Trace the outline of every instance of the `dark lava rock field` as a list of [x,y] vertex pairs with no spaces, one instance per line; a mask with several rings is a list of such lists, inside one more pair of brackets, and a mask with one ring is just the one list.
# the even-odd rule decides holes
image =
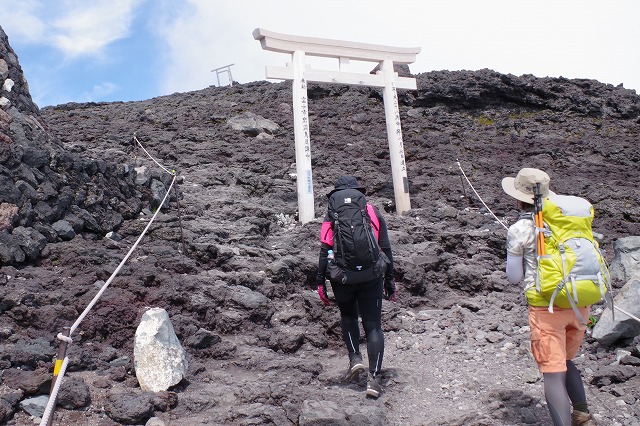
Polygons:
[[[601,246],[611,263],[616,239],[640,235],[639,174],[640,97],[633,91],[592,80],[505,75],[489,70],[415,74],[418,90],[398,92],[412,209],[396,215],[381,90],[372,88],[310,84],[308,92],[316,220],[303,224],[298,222],[291,84],[263,81],[175,94],[138,102],[72,103],[40,108],[33,103],[17,57],[0,28],[0,77],[15,84],[0,93],[0,410],[0,423],[15,425],[35,424],[20,403],[31,397],[48,394],[58,332],[75,321],[106,281],[113,281],[78,327],[68,350],[69,362],[54,425],[164,424],[169,425],[551,425],[539,375],[529,351],[526,305],[521,287],[508,284],[504,271],[506,231],[493,215],[508,225],[517,219],[516,203],[502,192],[499,182],[524,167],[542,168],[550,174],[552,191],[586,197],[596,208],[595,230],[605,235]],[[354,174],[367,189],[369,200],[387,214],[400,296],[382,307],[386,346],[383,374],[385,391],[378,400],[364,398],[365,379],[350,384],[341,379],[348,363],[341,339],[337,307],[323,307],[313,289],[319,249],[318,235],[327,193],[341,174]],[[621,341],[607,348],[588,336],[576,361],[584,377],[592,412],[602,425],[640,425],[640,339]],[[189,358],[189,373],[183,381],[166,392],[152,393],[140,390],[133,369],[133,337],[141,315],[152,306],[166,309]],[[147,226],[148,230],[117,275],[113,275]],[[474,188],[462,177],[462,167]],[[604,306],[593,306],[596,316]]]

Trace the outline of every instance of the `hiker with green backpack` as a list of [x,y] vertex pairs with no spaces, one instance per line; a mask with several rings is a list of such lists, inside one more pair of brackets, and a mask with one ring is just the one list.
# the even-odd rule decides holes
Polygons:
[[591,228],[594,212],[590,203],[583,198],[556,194],[549,190],[550,177],[544,171],[532,168],[522,168],[515,177],[505,177],[502,181],[502,187],[506,194],[516,199],[521,212],[519,220],[509,227],[507,235],[507,254],[506,271],[509,282],[515,284],[524,281],[526,298],[529,306],[531,352],[543,376],[545,397],[554,425],[591,426],[596,425],[595,419],[589,412],[583,381],[579,371],[572,360],[576,355],[583,341],[591,305],[603,299],[610,280],[607,267]]

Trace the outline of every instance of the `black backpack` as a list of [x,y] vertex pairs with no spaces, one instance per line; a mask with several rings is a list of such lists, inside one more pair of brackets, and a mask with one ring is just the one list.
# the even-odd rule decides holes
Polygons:
[[367,202],[363,193],[356,189],[349,188],[334,192],[328,198],[328,219],[332,223],[333,233],[333,247],[336,263],[343,269],[353,271],[362,271],[372,268],[377,262],[380,256],[380,249],[372,228],[371,220],[367,211]]

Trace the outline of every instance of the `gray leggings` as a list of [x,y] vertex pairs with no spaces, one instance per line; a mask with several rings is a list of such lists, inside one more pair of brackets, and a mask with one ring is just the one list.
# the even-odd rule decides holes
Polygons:
[[567,372],[551,373],[543,373],[544,387],[545,397],[551,417],[555,426],[567,426],[571,425],[571,405],[579,405],[586,408],[586,396],[582,379],[578,370],[572,361],[566,360]]

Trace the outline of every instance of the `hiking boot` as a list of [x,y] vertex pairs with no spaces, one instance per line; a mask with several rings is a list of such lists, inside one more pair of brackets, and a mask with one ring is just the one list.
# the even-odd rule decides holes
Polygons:
[[380,383],[381,376],[379,374],[375,377],[370,373],[368,373],[367,382],[367,386],[366,395],[374,398],[378,398],[382,392],[382,387]]
[[574,410],[572,414],[572,421],[571,426],[597,426],[596,422],[594,418],[591,414],[580,411]]
[[358,353],[349,353],[349,368],[346,375],[346,380],[352,380],[358,378],[361,372],[365,370],[365,367],[363,363],[362,355]]

